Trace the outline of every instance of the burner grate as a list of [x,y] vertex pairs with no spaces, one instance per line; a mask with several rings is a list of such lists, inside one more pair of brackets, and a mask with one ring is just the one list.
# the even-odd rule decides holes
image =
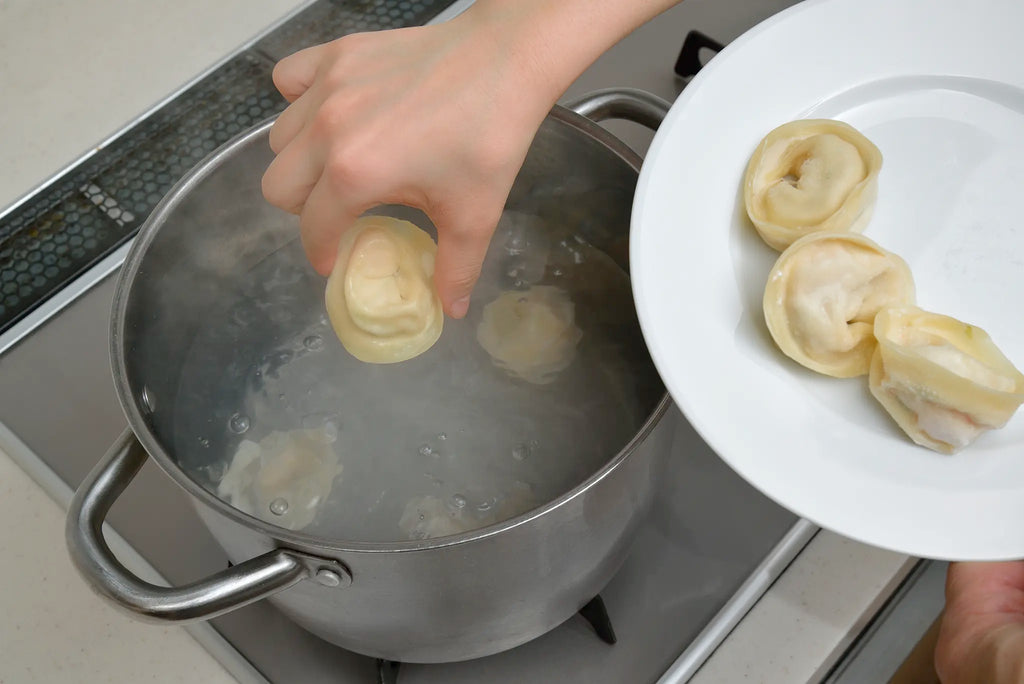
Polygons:
[[[578,615],[588,622],[594,630],[595,634],[605,643],[613,646],[617,641],[610,617],[608,613],[604,602],[600,595],[597,595],[578,611]],[[376,662],[377,672],[377,684],[398,684],[402,663],[377,658]]]
[[450,5],[450,0],[320,0],[202,79],[8,213],[0,216],[0,334],[134,235],[161,198],[188,171],[219,146],[259,122],[280,112],[287,104],[273,86],[271,75],[274,61],[298,49],[355,31],[376,30],[423,23]]

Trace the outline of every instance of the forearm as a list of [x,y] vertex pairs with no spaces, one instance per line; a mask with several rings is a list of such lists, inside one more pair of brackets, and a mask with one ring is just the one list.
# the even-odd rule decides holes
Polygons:
[[493,30],[496,38],[504,44],[510,59],[516,62],[529,75],[534,92],[552,102],[591,64],[605,51],[642,24],[681,1],[677,0],[479,0],[464,15],[466,21],[477,21]]

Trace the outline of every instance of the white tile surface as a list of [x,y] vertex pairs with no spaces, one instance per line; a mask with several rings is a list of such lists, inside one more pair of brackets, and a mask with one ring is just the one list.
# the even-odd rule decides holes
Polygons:
[[304,2],[299,0],[0,0],[0,209],[34,187],[284,14]]
[[692,684],[717,684],[725,682],[758,682],[764,684],[788,684],[819,681],[879,607],[881,602],[912,567],[913,560],[904,555],[871,547],[821,530],[692,679]]
[[[0,210],[14,201],[294,7],[304,0],[88,0],[0,0]],[[3,684],[113,682],[199,682],[217,684],[235,681],[184,629],[143,624],[116,612],[92,594],[71,565],[63,540],[64,512],[4,452],[0,454],[0,585],[0,680]]]
[[5,453],[0,452],[0,545],[0,580],[4,587],[0,595],[0,681],[5,684],[115,682],[202,682],[206,684],[226,684],[236,681],[182,628],[143,624],[117,612],[90,592],[71,564],[63,539],[64,511],[41,490]]

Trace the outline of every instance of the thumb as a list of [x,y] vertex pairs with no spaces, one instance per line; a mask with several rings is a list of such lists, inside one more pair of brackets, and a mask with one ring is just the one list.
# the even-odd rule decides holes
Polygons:
[[434,277],[435,283],[445,311],[451,318],[462,319],[468,310],[472,290],[479,276],[486,253],[500,214],[500,207],[498,212],[481,219],[469,220],[462,218],[438,223],[438,250]]

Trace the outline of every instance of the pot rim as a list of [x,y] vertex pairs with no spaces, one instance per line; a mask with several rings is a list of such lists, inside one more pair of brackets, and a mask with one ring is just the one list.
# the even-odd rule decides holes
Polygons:
[[[275,116],[237,135],[200,162],[173,186],[145,220],[119,273],[113,300],[110,334],[110,356],[116,395],[136,437],[160,468],[195,499],[237,523],[286,544],[335,552],[377,553],[422,551],[466,544],[494,536],[528,523],[572,502],[614,472],[650,434],[666,412],[672,400],[666,391],[636,434],[596,472],[564,494],[538,507],[510,519],[455,535],[430,539],[381,542],[362,542],[325,538],[279,527],[243,512],[224,501],[189,477],[164,449],[144,418],[128,377],[123,341],[129,295],[149,246],[170,214],[190,191],[229,159],[233,150],[267,134],[277,117]],[[568,125],[597,140],[639,173],[642,160],[637,153],[597,123],[562,106],[556,104],[546,117]]]

